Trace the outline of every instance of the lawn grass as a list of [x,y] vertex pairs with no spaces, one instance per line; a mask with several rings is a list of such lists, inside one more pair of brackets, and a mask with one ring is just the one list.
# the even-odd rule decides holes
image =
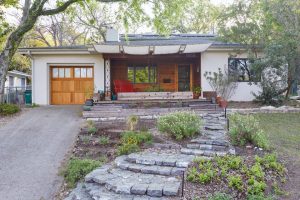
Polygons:
[[267,114],[255,114],[255,115],[259,121],[261,126],[266,133],[270,141],[271,145],[275,150],[278,154],[284,157],[288,156],[291,157],[300,164],[300,113],[275,113],[271,114],[269,113]]

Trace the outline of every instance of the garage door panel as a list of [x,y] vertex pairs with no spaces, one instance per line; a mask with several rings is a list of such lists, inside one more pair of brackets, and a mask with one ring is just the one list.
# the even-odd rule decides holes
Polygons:
[[74,81],[72,80],[68,81],[64,81],[60,82],[62,83],[62,92],[75,92]]
[[[51,84],[50,82],[51,90],[51,95],[50,93],[51,100],[51,104],[83,104],[85,100],[85,93],[90,90],[94,90],[94,78],[89,76],[91,75],[87,73],[93,72],[93,67],[79,67],[75,66],[69,67],[58,66],[60,67],[51,66],[50,70]],[[80,69],[76,76],[74,69]]]

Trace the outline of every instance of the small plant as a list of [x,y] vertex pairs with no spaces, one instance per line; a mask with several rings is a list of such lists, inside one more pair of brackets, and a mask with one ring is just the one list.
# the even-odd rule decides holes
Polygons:
[[122,134],[121,140],[121,144],[118,148],[117,151],[118,155],[130,154],[131,153],[136,152],[140,150],[140,145],[144,144],[145,143],[150,143],[152,140],[153,139],[151,134],[147,132],[139,132],[127,131]]
[[167,133],[172,135],[175,139],[180,140],[184,138],[193,137],[197,132],[198,134],[202,126],[202,122],[201,120],[195,113],[191,112],[175,112],[158,118],[158,127],[159,131]]
[[96,125],[95,127],[95,122],[91,120],[87,120],[87,132],[91,135],[92,135],[96,134],[97,130]]
[[229,187],[235,188],[236,189],[240,191],[244,190],[243,189],[243,182],[241,176],[237,175],[233,176],[230,176],[229,179]]
[[264,181],[258,181],[254,180],[253,183],[254,184],[249,184],[248,190],[248,194],[253,195],[258,195],[263,196],[264,194],[265,188],[266,190],[266,185]]
[[98,139],[100,145],[105,145],[109,143],[110,138],[105,136],[103,136],[99,137],[99,141]]
[[89,143],[91,138],[89,138],[91,137],[87,135],[83,135],[81,138],[81,139],[84,144],[88,144]]
[[230,116],[230,126],[229,135],[231,140],[233,144],[237,145],[244,146],[248,143],[250,143],[262,148],[267,149],[269,149],[269,143],[263,130],[260,128],[259,123],[255,118],[254,116],[248,115],[246,115],[234,114]]
[[199,86],[195,86],[197,87],[193,87],[193,93],[197,94],[201,94],[201,87]]
[[128,128],[130,131],[134,131],[135,130],[137,125],[139,121],[139,117],[135,115],[132,115],[128,117],[127,122]]
[[92,160],[88,159],[84,159],[72,158],[68,163],[66,167],[62,172],[62,174],[64,177],[68,185],[68,187],[74,187],[77,182],[83,178],[89,173],[96,168],[101,166],[101,162],[99,161]]
[[6,104],[2,103],[4,104],[0,104],[0,117],[1,115],[4,116],[11,115],[19,112],[20,110],[20,109],[17,105],[11,104]]
[[94,135],[97,131],[97,128],[95,127],[88,127],[88,132],[90,135]]
[[215,193],[214,195],[208,198],[208,200],[232,200],[233,198],[232,199],[231,195],[223,193]]

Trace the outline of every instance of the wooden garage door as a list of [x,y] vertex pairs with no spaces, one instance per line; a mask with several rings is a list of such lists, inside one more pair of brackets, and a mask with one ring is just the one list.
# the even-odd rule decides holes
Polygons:
[[67,67],[63,66],[51,66],[50,69],[51,85],[50,83],[51,91],[51,104],[57,104],[55,105],[64,104],[83,104],[85,100],[85,96],[89,91],[93,91],[94,87],[94,76],[93,67],[89,66],[84,67],[82,66]]

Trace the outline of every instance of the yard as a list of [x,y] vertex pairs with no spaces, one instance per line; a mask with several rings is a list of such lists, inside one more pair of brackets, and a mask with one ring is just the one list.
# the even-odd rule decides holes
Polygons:
[[300,129],[300,113],[278,113],[274,114],[256,114],[256,116],[259,120],[260,124],[267,134],[274,150],[279,154],[280,158],[286,162],[286,165],[289,171],[289,179],[285,187],[288,193],[285,199],[300,199],[300,190],[299,192],[300,184]]

